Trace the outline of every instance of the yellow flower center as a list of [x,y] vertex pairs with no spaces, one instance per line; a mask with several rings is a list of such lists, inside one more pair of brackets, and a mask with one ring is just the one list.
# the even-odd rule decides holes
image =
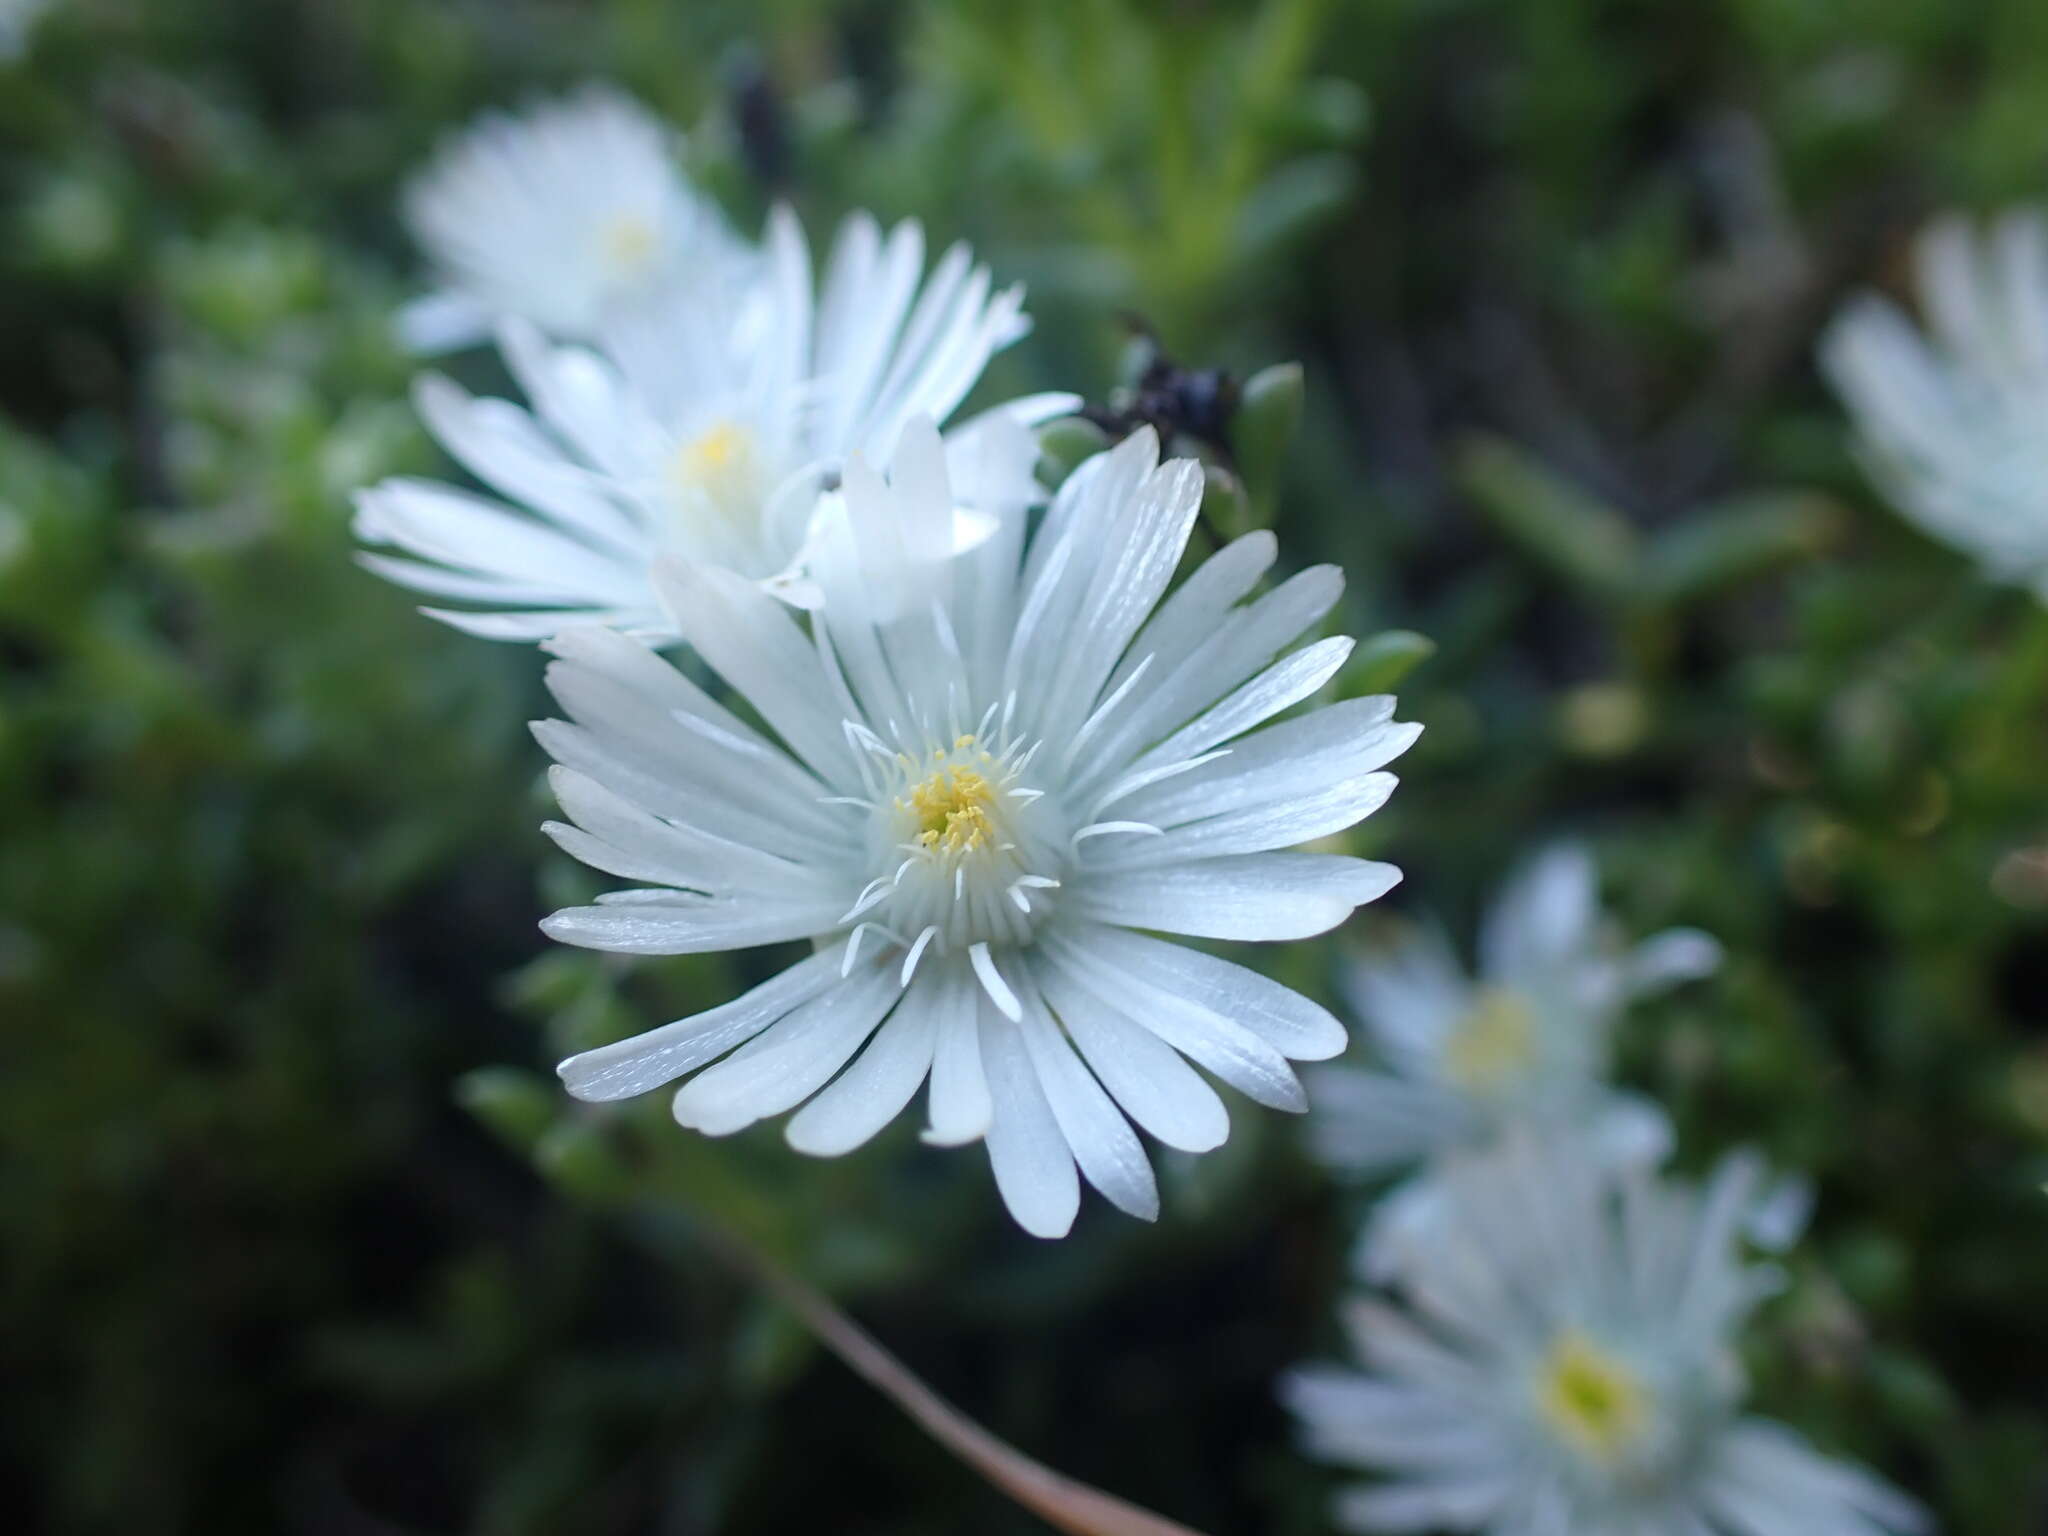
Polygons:
[[[913,840],[920,848],[945,854],[959,854],[994,845],[997,833],[991,813],[995,803],[995,790],[983,771],[944,756],[935,748],[934,759],[941,759],[932,772],[896,801],[898,808],[914,819],[917,827]],[[954,753],[970,753],[970,761],[989,767],[988,753],[977,750],[974,736],[964,734],[954,743]]]
[[1454,1029],[1445,1051],[1447,1069],[1453,1080],[1472,1091],[1495,1091],[1505,1086],[1531,1064],[1535,1043],[1535,1015],[1529,1003],[1517,993],[1496,987],[1481,988],[1471,1009]]
[[708,555],[736,568],[748,567],[760,531],[767,475],[755,434],[747,426],[723,417],[677,445],[668,463],[668,477],[682,520],[681,527],[695,540],[711,540]]
[[605,226],[600,237],[600,244],[606,261],[614,272],[622,276],[637,276],[650,265],[656,253],[658,242],[657,232],[645,219],[635,215],[628,214],[616,217]]
[[1623,1362],[1575,1330],[1559,1335],[1538,1373],[1535,1388],[1539,1412],[1549,1428],[1578,1451],[1599,1462],[1612,1462],[1634,1444],[1647,1424],[1651,1406],[1648,1392],[1638,1376]]
[[744,426],[722,418],[677,449],[673,468],[677,478],[691,485],[711,487],[749,472],[756,458],[753,436]]

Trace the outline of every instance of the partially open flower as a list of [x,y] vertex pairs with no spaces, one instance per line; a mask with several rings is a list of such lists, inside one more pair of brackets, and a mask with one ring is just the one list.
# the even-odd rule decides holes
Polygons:
[[[844,223],[815,295],[807,246],[792,214],[774,213],[758,272],[733,281],[714,269],[677,276],[608,311],[595,348],[555,342],[523,320],[502,327],[502,352],[530,407],[471,395],[443,377],[422,378],[416,396],[423,419],[452,456],[507,502],[415,478],[391,480],[358,497],[358,537],[401,553],[365,553],[363,563],[394,582],[469,606],[428,610],[450,624],[492,638],[535,640],[576,622],[601,622],[664,643],[677,635],[650,582],[663,556],[723,567],[800,606],[814,605],[813,543],[838,501],[834,488],[850,455],[885,456],[914,416],[945,420],[975,384],[991,356],[1027,331],[1019,289],[993,292],[988,272],[957,244],[925,275],[923,233],[913,220],[885,234],[864,214]],[[990,415],[1029,424],[1070,408],[1074,397],[1049,393],[1011,402]],[[1021,482],[959,485],[970,511],[995,513],[980,497],[1031,497],[1027,457]],[[982,517],[962,520],[960,545],[980,535]]]

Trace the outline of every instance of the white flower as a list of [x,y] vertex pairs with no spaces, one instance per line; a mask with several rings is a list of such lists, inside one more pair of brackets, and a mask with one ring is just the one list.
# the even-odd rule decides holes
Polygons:
[[[1488,1143],[1515,1126],[1581,1127],[1614,1160],[1655,1163],[1668,1151],[1671,1132],[1662,1111],[1645,1099],[1615,1090],[1606,1083],[1611,1034],[1627,1001],[1717,968],[1719,945],[1695,929],[1670,929],[1625,952],[1598,906],[1598,874],[1589,852],[1579,845],[1560,845],[1543,852],[1515,875],[1497,897],[1481,929],[1478,976],[1469,978],[1439,931],[1419,930],[1390,951],[1357,962],[1346,989],[1382,1069],[1334,1066],[1316,1073],[1317,1110],[1309,1125],[1313,1147],[1327,1165],[1364,1177],[1393,1173],[1458,1148]],[[1361,1246],[1360,1263],[1369,1275],[1380,1270],[1390,1235],[1428,1223],[1436,1195],[1427,1171],[1380,1201]]]
[[[670,283],[608,313],[597,349],[551,343],[529,324],[509,323],[501,333],[505,360],[533,409],[468,394],[441,376],[423,377],[415,395],[424,420],[453,457],[515,506],[414,478],[389,481],[358,496],[357,532],[364,541],[397,546],[412,558],[368,553],[365,565],[412,589],[500,611],[427,610],[452,625],[492,638],[534,640],[575,622],[602,622],[664,643],[675,636],[649,581],[663,555],[722,566],[806,607],[817,599],[806,573],[815,541],[839,499],[828,490],[851,453],[881,461],[913,417],[946,418],[973,387],[991,355],[1027,330],[1019,288],[993,293],[988,272],[957,244],[924,277],[922,229],[908,220],[885,235],[865,213],[845,221],[815,296],[806,244],[795,218],[784,208],[771,216],[761,273],[746,283]],[[1045,394],[1009,403],[1001,414],[1033,422],[1072,408],[1074,396]],[[991,508],[974,506],[954,521],[955,549],[986,535]]]
[[51,0],[0,0],[0,63],[15,59],[26,53],[31,33],[42,14],[51,5]]
[[2032,210],[2009,213],[1981,235],[1958,217],[1938,221],[1921,236],[1915,253],[1920,305],[1929,333],[1923,335],[1895,305],[1873,294],[1859,295],[1835,319],[1821,347],[1822,366],[1854,419],[1869,471],[1903,511],[1931,535],[1974,557],[1994,580],[2022,585],[2048,601],[2048,219]]
[[1397,1278],[1406,1309],[1357,1298],[1344,1316],[1364,1373],[1323,1366],[1296,1371],[1282,1384],[1311,1456],[1379,1473],[1384,1480],[1339,1495],[1337,1522],[1353,1532],[1480,1532],[1519,1536],[1872,1536],[1925,1529],[1919,1509],[1860,1468],[1821,1456],[1787,1427],[1740,1413],[1745,1388],[1734,1341],[1750,1310],[1776,1286],[1775,1271],[1743,1262],[1736,1239],[1743,1213],[1753,1205],[1758,1169],[1746,1156],[1727,1159],[1703,1190],[1658,1179],[1649,1169],[1605,1164],[1576,1139],[1546,1143],[1520,1139],[1458,1161],[1444,1177],[1447,1216],[1431,1242],[1404,1251]]
[[565,338],[593,336],[609,307],[681,272],[725,278],[751,265],[751,249],[732,232],[715,206],[685,181],[674,159],[669,129],[622,93],[595,85],[570,98],[534,105],[518,116],[489,112],[442,147],[403,194],[406,222],[447,286],[408,307],[400,319],[400,335],[415,351],[441,351],[481,341],[503,317],[521,317]]
[[[799,1106],[786,1137],[800,1152],[836,1156],[876,1135],[929,1079],[926,1141],[950,1146],[985,1139],[999,1190],[1021,1226],[1043,1237],[1067,1232],[1078,1207],[1076,1168],[1122,1210],[1150,1219],[1158,1207],[1153,1172],[1130,1120],[1170,1147],[1203,1152],[1228,1136],[1225,1105],[1190,1061],[1264,1105],[1299,1111],[1306,1101],[1288,1061],[1340,1052],[1345,1032],[1328,1012],[1254,971],[1136,930],[1218,939],[1287,941],[1326,931],[1399,879],[1392,867],[1334,854],[1274,851],[1341,831],[1377,809],[1396,783],[1382,768],[1415,737],[1384,698],[1350,700],[1266,726],[1333,678],[1352,643],[1332,638],[1278,655],[1331,608],[1342,587],[1334,568],[1313,568],[1244,603],[1276,553],[1269,533],[1239,538],[1167,595],[1203,493],[1198,464],[1158,461],[1149,429],[1082,466],[1063,487],[1032,537],[1015,514],[966,555],[951,555],[949,470],[929,423],[909,431],[887,484],[856,457],[819,566],[826,602],[808,620],[725,568],[667,565],[658,578],[681,636],[775,734],[747,725],[644,646],[602,629],[559,634],[548,682],[572,722],[538,725],[570,824],[548,829],[569,853],[645,886],[554,914],[543,926],[556,939],[601,949],[667,955],[808,939],[816,952],[735,1001],[562,1063],[564,1082],[586,1100],[623,1099],[692,1073],[673,1101],[683,1126],[722,1135]],[[1029,452],[1028,434],[1013,425],[984,434],[984,453]]]

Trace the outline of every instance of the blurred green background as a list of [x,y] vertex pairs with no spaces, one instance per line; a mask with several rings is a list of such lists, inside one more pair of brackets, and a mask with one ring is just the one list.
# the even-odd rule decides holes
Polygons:
[[[1862,483],[1810,359],[1816,329],[1852,286],[1899,281],[1906,237],[1930,210],[2048,196],[2048,7],[2035,0],[1281,0],[664,3],[660,0],[57,0],[0,79],[0,1452],[12,1528],[88,1532],[1023,1532],[1039,1529],[938,1452],[706,1253],[701,1216],[747,1231],[834,1292],[945,1393],[1038,1456],[1210,1531],[1318,1532],[1332,1476],[1292,1455],[1272,1376],[1327,1348],[1354,1208],[1308,1165],[1294,1124],[1239,1102],[1225,1150],[1164,1163],[1166,1217],[1146,1228],[1091,1201],[1070,1241],[1039,1245],[1006,1222],[980,1157],[920,1149],[910,1122],[839,1163],[796,1158],[771,1126],[724,1144],[675,1133],[660,1099],[620,1118],[570,1114],[547,1070],[554,1057],[726,996],[761,957],[622,964],[547,947],[534,922],[587,879],[541,840],[536,657],[446,632],[349,562],[348,491],[391,471],[443,469],[412,418],[389,318],[421,278],[394,216],[395,190],[439,136],[485,106],[611,77],[690,130],[695,167],[747,228],[777,194],[821,225],[855,204],[965,237],[1031,290],[1038,327],[983,387],[1113,389],[1136,316],[1191,367],[1305,363],[1308,413],[1285,473],[1251,477],[1294,565],[1339,559],[1352,575],[1345,628],[1422,630],[1440,649],[1403,684],[1404,713],[1428,724],[1394,801],[1356,841],[1409,871],[1387,908],[1468,923],[1487,886],[1547,834],[1590,833],[1630,930],[1697,922],[1729,945],[1726,972],[1630,1021],[1625,1074],[1672,1108],[1689,1165],[1746,1141],[1817,1178],[1820,1212],[1750,1350],[1759,1405],[1925,1497],[1964,1536],[2039,1533],[2048,1514],[2048,616],[1907,529]],[[1273,958],[1325,997],[1341,943]]]

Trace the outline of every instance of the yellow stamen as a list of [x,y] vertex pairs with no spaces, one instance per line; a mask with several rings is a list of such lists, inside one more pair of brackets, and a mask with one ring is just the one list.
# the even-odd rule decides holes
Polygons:
[[638,273],[648,266],[656,253],[657,234],[646,220],[634,215],[621,215],[610,222],[604,229],[601,240],[605,258],[616,271],[628,274]]
[[1455,1027],[1444,1054],[1449,1075],[1466,1088],[1481,1092],[1501,1089],[1532,1062],[1535,1042],[1535,1016],[1527,1000],[1515,992],[1490,986],[1480,990],[1470,1011]]
[[678,490],[702,494],[735,517],[751,509],[761,476],[754,436],[745,426],[722,418],[682,444],[675,451],[670,464],[670,475]]
[[937,770],[896,803],[915,818],[919,828],[914,839],[921,848],[951,854],[977,850],[993,843],[996,835],[992,815],[995,791],[984,776],[972,769],[951,764]]
[[1577,1450],[1598,1461],[1611,1462],[1637,1440],[1651,1411],[1648,1395],[1639,1377],[1623,1362],[1575,1330],[1559,1334],[1537,1376],[1536,1391],[1538,1409],[1547,1425]]

